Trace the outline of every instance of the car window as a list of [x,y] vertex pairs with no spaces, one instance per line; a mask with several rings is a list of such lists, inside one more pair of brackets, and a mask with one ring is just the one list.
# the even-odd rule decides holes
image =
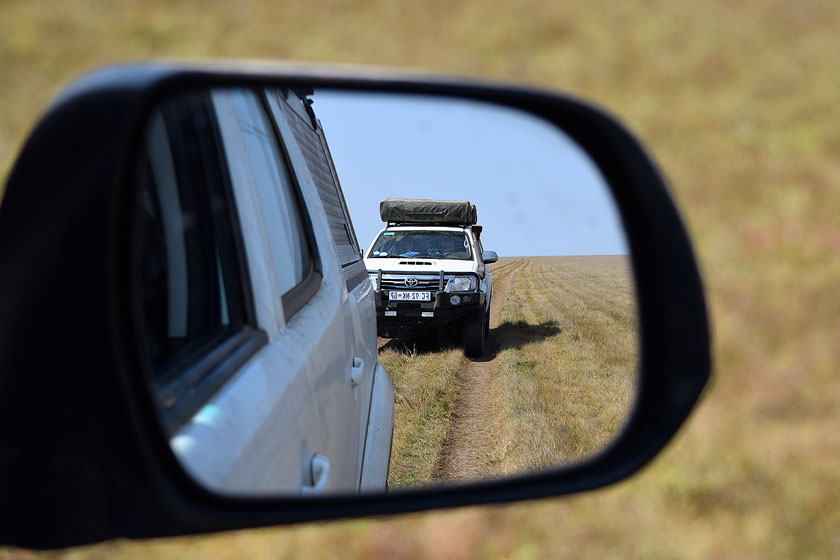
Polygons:
[[239,275],[228,203],[225,193],[225,173],[219,155],[214,123],[207,95],[192,94],[173,99],[160,107],[151,117],[134,177],[137,195],[137,283],[139,294],[139,318],[142,343],[152,367],[152,375],[158,383],[165,383],[178,375],[179,366],[232,335],[245,324],[244,300]]
[[357,239],[336,170],[333,163],[324,133],[311,111],[310,107],[298,96],[287,90],[267,90],[269,104],[276,119],[285,119],[290,128],[325,210],[336,251],[348,289],[352,289],[368,280]]
[[[242,137],[252,176],[260,202],[260,208],[271,251],[274,276],[280,294],[287,293],[304,279],[312,266],[310,246],[303,225],[295,194],[295,189],[274,132],[260,101],[252,91],[236,90],[228,93],[238,118]],[[233,131],[222,129],[226,145]]]
[[471,253],[469,241],[465,233],[453,231],[440,231],[419,230],[415,231],[386,231],[381,234],[373,246],[368,258],[391,258],[396,257],[450,259],[467,260],[471,259]]

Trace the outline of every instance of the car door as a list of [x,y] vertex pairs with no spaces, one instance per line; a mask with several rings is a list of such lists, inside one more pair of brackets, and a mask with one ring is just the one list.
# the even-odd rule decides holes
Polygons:
[[[359,484],[359,432],[348,427],[357,424],[360,412],[354,380],[358,377],[359,366],[354,347],[355,326],[347,318],[346,297],[334,248],[331,244],[328,223],[308,169],[294,163],[300,152],[296,138],[277,123],[277,101],[265,92],[237,91],[215,92],[214,98],[220,117],[223,138],[228,134],[231,145],[241,144],[248,154],[247,158],[241,153],[230,153],[228,160],[270,162],[259,164],[273,169],[269,174],[281,177],[277,187],[269,188],[258,172],[242,173],[243,178],[250,176],[257,206],[249,215],[263,217],[264,241],[268,248],[273,269],[272,282],[275,292],[275,309],[280,311],[272,328],[277,330],[277,345],[283,345],[286,351],[301,356],[300,375],[306,377],[315,411],[319,445],[312,468],[314,483],[320,491],[356,491]],[[318,278],[317,286],[308,289],[305,282],[294,286],[288,283],[288,262],[298,262],[288,249],[296,244],[286,233],[283,213],[271,214],[268,209],[275,205],[291,207],[296,202],[303,210],[300,227],[308,232]],[[223,115],[236,115],[237,123],[226,135]],[[278,188],[292,195],[275,201]],[[286,367],[281,353],[276,368]]]
[[326,371],[318,375],[312,381],[321,418],[332,418],[335,423],[344,420],[340,441],[348,446],[344,451],[346,457],[355,456],[357,485],[361,475],[363,453],[373,385],[373,374],[377,363],[375,321],[373,294],[323,131],[304,95],[290,90],[267,90],[266,97],[288,149],[289,159],[297,176],[311,180],[311,187],[302,190],[313,193],[324,210],[328,246],[335,255],[337,286],[340,292],[340,305],[347,335],[344,341],[349,374],[342,380],[330,379]]
[[[150,120],[135,179],[139,185],[137,242],[139,289],[138,307],[143,354],[151,362],[156,397],[171,435],[170,445],[189,473],[206,486],[234,494],[258,494],[268,492],[303,492],[317,484],[312,475],[312,462],[322,448],[318,419],[307,376],[302,374],[307,358],[284,331],[283,301],[288,285],[316,282],[310,249],[300,223],[299,209],[290,205],[283,210],[291,226],[282,234],[268,229],[266,221],[270,205],[257,212],[251,190],[257,183],[276,188],[278,171],[248,155],[249,149],[270,153],[264,138],[245,147],[241,120],[219,111],[208,93],[185,94],[164,104]],[[272,234],[298,246],[283,256],[285,266],[294,270],[282,280],[275,277],[269,243]]]
[[[340,261],[347,294],[347,307],[351,316],[354,334],[355,356],[358,360],[357,371],[354,383],[357,387],[355,394],[359,409],[360,448],[359,469],[363,470],[364,452],[367,441],[370,415],[373,398],[374,371],[378,361],[378,349],[376,331],[375,294],[369,278],[355,231],[325,134],[320,122],[316,120],[316,129],[324,155],[324,162],[328,167],[341,212],[334,212],[335,218],[340,222],[346,234],[333,239],[337,246],[342,248]],[[332,190],[318,189],[327,196]]]

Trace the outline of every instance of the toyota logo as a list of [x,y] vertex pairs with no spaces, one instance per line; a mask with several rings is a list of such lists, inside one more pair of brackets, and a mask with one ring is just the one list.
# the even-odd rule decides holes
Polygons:
[[405,278],[404,282],[407,287],[415,287],[418,285],[418,281],[415,277]]

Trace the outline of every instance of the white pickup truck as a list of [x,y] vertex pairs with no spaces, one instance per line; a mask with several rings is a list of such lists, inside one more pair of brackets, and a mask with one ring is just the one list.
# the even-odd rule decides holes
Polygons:
[[386,226],[375,239],[366,253],[365,264],[375,291],[378,336],[387,338],[438,331],[461,334],[466,355],[477,357],[483,354],[488,334],[492,281],[486,265],[497,261],[497,253],[483,250],[480,238],[482,227],[477,225],[477,209],[468,201],[388,198],[380,204],[380,215]]

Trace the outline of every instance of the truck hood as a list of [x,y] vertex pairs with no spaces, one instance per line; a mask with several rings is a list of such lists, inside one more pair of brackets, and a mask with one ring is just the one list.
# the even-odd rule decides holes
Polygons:
[[364,259],[366,267],[369,272],[375,272],[380,269],[384,271],[396,272],[435,273],[441,270],[448,273],[469,272],[477,272],[477,266],[475,261],[471,260],[437,259],[421,259],[402,257],[395,258],[370,258]]

